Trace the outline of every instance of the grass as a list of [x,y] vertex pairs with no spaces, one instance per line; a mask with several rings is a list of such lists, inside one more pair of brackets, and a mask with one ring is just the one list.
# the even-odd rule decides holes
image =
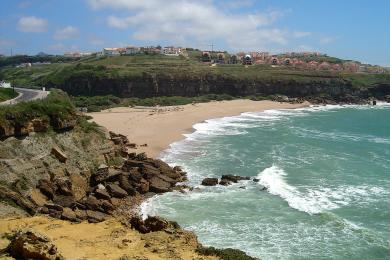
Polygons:
[[30,120],[36,118],[40,118],[46,120],[52,120],[57,118],[63,120],[68,119],[75,116],[75,108],[73,104],[67,95],[67,94],[60,90],[52,90],[47,99],[28,102],[25,102],[10,106],[4,106],[0,111],[0,125],[6,125],[10,124],[14,126],[21,126],[25,124]]
[[[213,101],[231,100],[237,98],[226,94],[211,94],[202,96],[194,97],[183,97],[179,96],[165,97],[143,98],[145,99],[137,98],[120,98],[112,95],[104,96],[100,96],[86,97],[88,96],[71,97],[76,107],[86,107],[88,110],[88,112],[97,112],[106,109],[110,108],[123,106],[127,107],[132,106],[166,106],[183,105],[195,103],[203,103]],[[256,100],[262,100],[258,96]],[[244,98],[250,98],[249,96]]]
[[18,95],[13,89],[5,88],[0,88],[0,102],[6,101],[7,100],[12,99],[18,96]]

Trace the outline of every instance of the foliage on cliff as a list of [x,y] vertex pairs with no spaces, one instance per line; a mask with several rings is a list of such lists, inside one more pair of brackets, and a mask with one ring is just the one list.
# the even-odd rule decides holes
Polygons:
[[13,89],[7,89],[9,88],[4,89],[0,88],[0,102],[8,100],[16,97],[18,94],[13,91]]

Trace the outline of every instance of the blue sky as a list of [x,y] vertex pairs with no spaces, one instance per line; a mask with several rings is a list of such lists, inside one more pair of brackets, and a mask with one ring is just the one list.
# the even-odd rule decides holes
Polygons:
[[12,47],[13,53],[35,54],[41,51],[58,54],[68,51],[96,51],[104,47],[119,47],[129,45],[176,45],[208,49],[212,42],[217,48],[232,51],[268,51],[275,53],[290,51],[318,51],[339,57],[358,60],[368,63],[390,66],[390,1],[384,0],[249,0],[84,0],[0,0],[0,53],[9,55]]

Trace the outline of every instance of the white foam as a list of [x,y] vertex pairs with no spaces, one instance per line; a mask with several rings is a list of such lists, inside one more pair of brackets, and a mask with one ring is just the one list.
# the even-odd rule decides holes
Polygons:
[[352,186],[345,185],[333,189],[328,187],[312,187],[298,190],[298,188],[288,184],[285,179],[286,173],[280,168],[274,165],[274,166],[267,168],[258,175],[259,183],[267,188],[269,193],[279,196],[287,202],[291,208],[311,214],[315,214],[339,208],[353,203],[355,204],[371,202],[375,201],[378,198],[386,196],[390,193],[382,188],[368,185]]

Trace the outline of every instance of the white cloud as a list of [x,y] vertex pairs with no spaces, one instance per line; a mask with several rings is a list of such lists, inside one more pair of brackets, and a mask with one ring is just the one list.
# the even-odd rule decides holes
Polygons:
[[18,22],[18,29],[23,32],[32,32],[36,33],[43,32],[47,31],[48,23],[48,22],[46,19],[40,18],[33,16],[30,16],[26,17],[21,17]]
[[321,39],[319,40],[321,44],[327,44],[332,43],[337,39],[334,37],[327,36],[323,36],[319,38]]
[[190,44],[195,45],[198,43],[210,42],[214,40],[221,40],[225,42],[232,48],[259,49],[271,44],[287,44],[289,32],[285,30],[281,30],[277,28],[271,28],[272,24],[282,16],[283,12],[273,10],[269,10],[263,13],[256,12],[252,13],[233,14],[217,6],[212,0],[200,0],[196,1],[184,0],[150,0],[146,1],[132,0],[88,0],[88,2],[93,9],[112,9],[127,10],[130,15],[122,16],[112,15],[107,18],[107,24],[111,27],[121,29],[132,29],[132,38],[138,40],[153,42],[164,41],[168,41],[175,44]]
[[75,27],[71,26],[67,26],[61,29],[57,30],[54,36],[55,39],[58,40],[62,40],[77,37],[79,34],[79,29]]
[[293,37],[296,38],[301,38],[306,37],[311,35],[311,33],[309,32],[300,31],[297,31],[293,32]]
[[57,51],[61,51],[65,52],[70,51],[76,51],[80,48],[76,45],[66,45],[62,43],[57,43],[52,45],[51,45],[48,47],[52,50]]
[[90,43],[88,44],[100,46],[104,44],[105,42],[105,41],[99,38],[95,37],[90,37],[88,41]]

